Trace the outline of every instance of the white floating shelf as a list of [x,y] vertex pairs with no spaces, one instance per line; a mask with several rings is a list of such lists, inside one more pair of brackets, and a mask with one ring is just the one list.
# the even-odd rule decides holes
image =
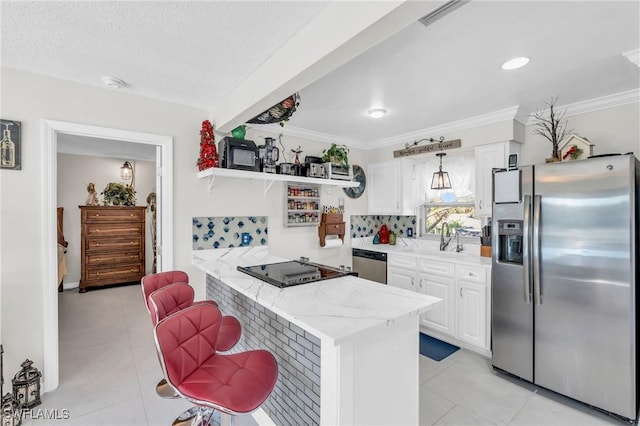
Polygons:
[[221,168],[210,168],[197,173],[198,178],[209,178],[209,184],[211,188],[213,178],[217,177],[262,180],[266,182],[282,181],[335,186],[344,188],[351,187],[357,187],[361,184],[358,182],[332,179],[314,178],[270,173],[246,171],[233,169]]

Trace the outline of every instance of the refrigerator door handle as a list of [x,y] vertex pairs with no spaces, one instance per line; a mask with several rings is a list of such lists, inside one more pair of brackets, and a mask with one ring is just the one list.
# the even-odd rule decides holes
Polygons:
[[534,296],[534,301],[536,305],[542,305],[542,295],[540,277],[540,232],[541,210],[541,195],[534,195],[533,212],[532,256],[533,264],[533,274]]
[[531,293],[530,270],[530,224],[531,216],[530,212],[531,196],[525,194],[523,204],[524,211],[523,224],[523,262],[524,284],[524,298],[526,304],[531,304]]

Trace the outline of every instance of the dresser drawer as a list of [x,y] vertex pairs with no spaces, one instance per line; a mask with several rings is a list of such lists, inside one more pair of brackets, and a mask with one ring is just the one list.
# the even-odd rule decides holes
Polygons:
[[457,275],[457,279],[462,280],[469,282],[474,282],[480,284],[485,284],[487,280],[486,279],[486,275],[485,268],[465,265],[457,265],[456,268]]
[[106,268],[102,268],[87,266],[86,273],[86,284],[90,285],[93,282],[99,282],[104,284],[113,283],[119,283],[140,280],[144,274],[143,273],[143,265],[139,264],[134,264],[130,265],[123,265]]
[[86,252],[111,251],[122,251],[120,252],[135,250],[140,250],[142,248],[142,240],[138,235],[130,238],[86,238]]
[[143,261],[142,255],[139,251],[135,252],[123,253],[124,252],[115,253],[92,254],[87,255],[85,261],[88,266],[93,267],[110,267],[128,264],[135,264]]
[[143,230],[143,223],[89,223],[85,225],[85,235],[88,237],[113,237],[124,236],[139,235]]
[[444,276],[453,278],[455,274],[455,266],[453,263],[424,259],[418,259],[418,269],[420,273],[431,274],[433,275]]
[[94,208],[84,207],[82,210],[82,215],[81,220],[86,223],[95,222],[115,222],[144,221],[145,208],[110,207],[98,207]]

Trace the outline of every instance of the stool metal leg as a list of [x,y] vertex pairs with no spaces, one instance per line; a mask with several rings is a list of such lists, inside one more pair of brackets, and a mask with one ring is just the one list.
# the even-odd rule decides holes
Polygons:
[[182,413],[173,421],[172,426],[205,426],[214,425],[214,419],[213,417],[215,413],[215,409],[213,409],[194,406]]
[[179,398],[179,395],[175,393],[175,392],[167,382],[164,378],[156,385],[156,391],[157,395],[163,398]]

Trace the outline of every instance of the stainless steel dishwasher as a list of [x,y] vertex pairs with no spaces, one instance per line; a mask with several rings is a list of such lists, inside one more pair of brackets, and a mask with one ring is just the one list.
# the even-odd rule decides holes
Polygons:
[[387,284],[387,254],[385,253],[355,248],[354,248],[352,250],[352,256],[353,270],[358,273],[358,277],[384,284]]

